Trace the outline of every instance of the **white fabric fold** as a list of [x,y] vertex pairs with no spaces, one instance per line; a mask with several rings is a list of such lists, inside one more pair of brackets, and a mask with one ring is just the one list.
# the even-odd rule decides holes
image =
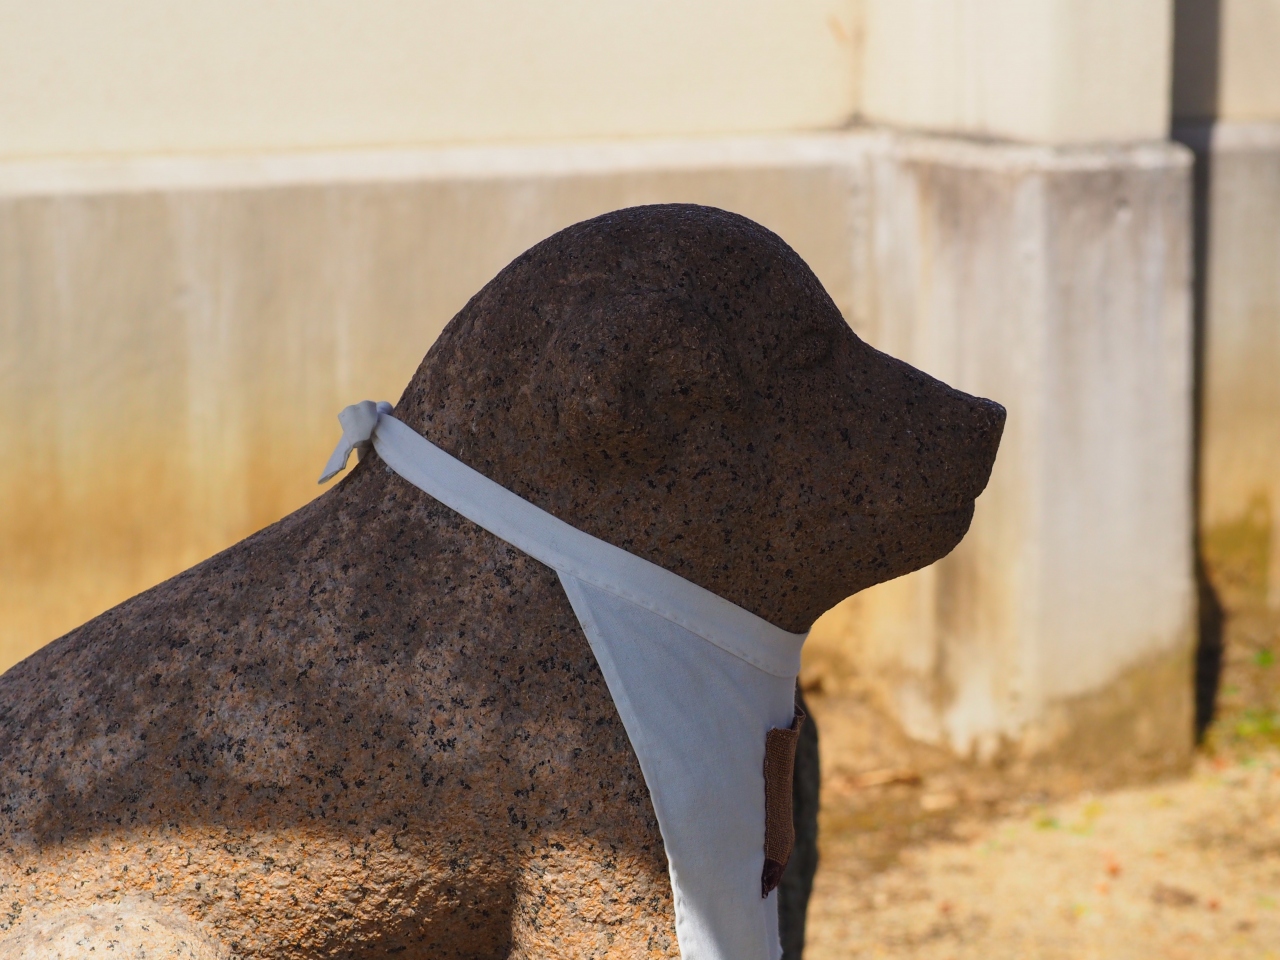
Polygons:
[[778,934],[777,890],[761,898],[765,809],[763,772],[766,736],[770,728],[790,726],[794,713],[794,678],[777,677],[626,600],[562,573],[560,579],[596,656],[645,777],[664,842],[675,901],[677,937],[684,960],[777,960],[781,955]]
[[777,895],[761,898],[765,812],[763,771],[766,733],[773,727],[790,727],[803,635],[789,633],[688,580],[563,522],[465,465],[390,415],[390,404],[365,401],[342,411],[343,436],[326,466],[321,483],[343,469],[352,451],[371,444],[383,461],[401,477],[496,536],[556,570],[598,662],[644,774],[664,841],[675,900],[677,937],[684,960],[778,960]]

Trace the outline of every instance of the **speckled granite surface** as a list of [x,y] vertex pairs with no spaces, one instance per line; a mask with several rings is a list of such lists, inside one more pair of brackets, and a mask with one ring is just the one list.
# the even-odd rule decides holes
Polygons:
[[[554,573],[431,500],[371,456],[317,501],[245,541],[73,631],[0,676],[0,959],[74,939],[75,925],[116,924],[122,955],[217,957],[664,957],[677,955],[664,853],[641,773],[598,669]],[[933,561],[960,540],[991,467],[1004,418],[1000,407],[956,392],[858,341],[806,266],[780,239],[747,220],[706,207],[662,206],[621,211],[566,229],[522,255],[480,292],[447,327],[398,402],[396,416],[492,479],[584,530],[673,570],[790,631],[799,630],[851,592]]]

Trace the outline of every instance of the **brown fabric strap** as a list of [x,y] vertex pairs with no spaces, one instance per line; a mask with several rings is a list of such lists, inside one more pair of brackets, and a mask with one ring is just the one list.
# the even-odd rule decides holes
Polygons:
[[766,897],[780,882],[795,843],[793,816],[793,791],[794,765],[800,730],[806,717],[798,705],[790,728],[774,728],[767,732],[764,766],[766,821],[764,850],[765,860],[762,876],[762,896]]

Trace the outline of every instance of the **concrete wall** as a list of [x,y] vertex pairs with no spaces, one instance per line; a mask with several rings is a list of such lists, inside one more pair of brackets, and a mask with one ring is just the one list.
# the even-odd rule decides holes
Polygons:
[[[808,668],[863,671],[911,734],[974,755],[1058,756],[1094,768],[1125,752],[1156,770],[1180,763],[1189,744],[1191,609],[1189,198],[1188,154],[1165,140],[1173,87],[1180,104],[1209,103],[1208,116],[1273,114],[1275,0],[1177,0],[1176,76],[1170,78],[1171,0],[772,0],[481,2],[374,0],[368,4],[52,0],[0,7],[0,446],[0,668],[59,633],[305,503],[335,435],[337,409],[359,397],[394,398],[443,324],[508,259],[560,226],[624,204],[686,199],[735,209],[777,230],[809,260],[855,328],[872,342],[962,387],[1003,400],[1011,411],[1005,447],[969,538],[947,561],[842,604],[815,631]],[[1246,171],[1217,181],[1215,253],[1205,443],[1206,467],[1202,516],[1228,532],[1280,514],[1270,458],[1271,243],[1271,161],[1251,146],[1218,167]],[[1266,520],[1267,578],[1280,578],[1279,540]],[[879,126],[823,134],[860,114]]]
[[941,565],[864,593],[816,630],[810,657],[877,676],[886,703],[913,734],[971,754],[1063,752],[1083,728],[1101,751],[1100,731],[1131,738],[1152,762],[1175,763],[1189,745],[1190,543],[1188,168],[1186,152],[1173,146],[1078,149],[987,145],[868,131],[843,134],[575,147],[495,148],[242,160],[0,165],[0,446],[0,640],[5,664],[110,604],[220,548],[305,501],[336,434],[336,410],[359,397],[395,397],[444,321],[509,258],[558,227],[619,205],[666,200],[703,201],[739,211],[775,229],[810,262],[856,330],[872,342],[954,383],[1004,402],[1011,412],[1004,447],[968,540]]
[[1179,0],[1176,7],[1175,136],[1197,152],[1198,293],[1201,354],[1199,512],[1201,554],[1209,580],[1229,607],[1262,605],[1280,611],[1280,369],[1280,0]]
[[453,142],[770,131],[839,126],[856,110],[857,0],[647,0],[564,0],[528,4],[510,0],[370,0],[361,4],[316,0],[112,0],[45,0],[0,5],[0,157],[338,148]]
[[1047,143],[1075,143],[1161,139],[1166,136],[1169,116],[1171,12],[1170,0],[865,0],[864,113],[870,121],[899,126]]

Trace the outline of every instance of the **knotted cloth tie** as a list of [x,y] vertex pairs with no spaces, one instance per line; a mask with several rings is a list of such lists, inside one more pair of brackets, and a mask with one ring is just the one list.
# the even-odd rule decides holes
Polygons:
[[355,449],[361,459],[372,444],[371,438],[381,416],[390,415],[393,406],[385,401],[375,402],[366,400],[343,409],[338,416],[343,429],[343,436],[327,462],[318,482],[322,484],[346,468],[351,452]]
[[[777,765],[794,757],[794,689],[804,635],[785,632],[744,609],[667,570],[567,524],[457,460],[392,416],[390,404],[364,401],[342,410],[343,436],[326,465],[320,483],[343,470],[353,450],[373,449],[396,474],[489,532],[556,570],[595,656],[641,766],[664,842],[674,897],[677,935],[683,960],[779,960],[776,883],[790,848],[790,830],[777,819],[791,812],[780,794],[788,776]],[[766,773],[770,778],[769,818],[766,811]]]

